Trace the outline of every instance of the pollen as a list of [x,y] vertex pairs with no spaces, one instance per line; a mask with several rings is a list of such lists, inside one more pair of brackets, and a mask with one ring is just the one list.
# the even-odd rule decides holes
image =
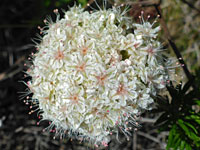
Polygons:
[[127,91],[124,85],[122,84],[120,84],[117,90],[117,94],[119,95],[123,95],[127,94]]
[[82,54],[85,55],[87,54],[88,48],[89,47],[83,47],[82,50]]
[[154,52],[153,48],[149,48],[147,51],[149,55],[153,55],[154,53]]
[[64,54],[63,51],[58,50],[56,54],[55,59],[60,60],[64,58]]
[[107,75],[103,75],[103,74],[99,76],[96,76],[97,80],[99,81],[96,83],[102,86],[106,83],[105,82]]
[[85,63],[81,63],[83,64],[76,66],[76,69],[81,72],[85,71],[86,64]]

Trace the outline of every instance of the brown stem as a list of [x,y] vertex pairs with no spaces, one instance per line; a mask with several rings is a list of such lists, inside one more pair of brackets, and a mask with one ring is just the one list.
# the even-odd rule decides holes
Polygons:
[[193,4],[185,0],[181,0],[183,3],[187,4],[190,8],[194,9],[199,13],[200,13],[200,9],[196,8]]
[[165,36],[167,39],[177,58],[183,69],[189,81],[190,80],[193,78],[193,77],[191,73],[189,72],[188,68],[183,59],[181,54],[178,49],[176,45],[173,41],[170,35],[170,33],[166,24],[161,13],[161,10],[159,5],[154,5],[156,10],[158,14],[159,16],[160,14],[160,19],[161,27],[163,28]]
[[139,4],[140,5],[144,5],[142,6],[146,5],[144,6],[150,6],[155,5],[159,3],[159,0],[147,0],[143,1],[134,2],[130,1],[126,2],[123,4],[134,5]]

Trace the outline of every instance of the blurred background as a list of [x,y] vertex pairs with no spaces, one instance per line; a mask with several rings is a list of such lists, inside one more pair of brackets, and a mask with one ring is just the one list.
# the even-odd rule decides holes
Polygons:
[[[89,145],[85,145],[76,141],[55,139],[53,139],[54,133],[43,132],[42,130],[46,127],[48,123],[42,122],[38,127],[37,122],[38,120],[37,113],[29,114],[30,108],[20,98],[21,92],[25,91],[26,87],[21,81],[25,81],[23,72],[27,69],[25,65],[31,52],[35,52],[34,44],[31,39],[35,38],[37,33],[39,33],[38,26],[42,26],[44,25],[43,21],[48,14],[55,20],[55,15],[53,11],[56,7],[63,16],[61,9],[67,10],[69,6],[73,6],[75,3],[80,4],[88,10],[92,9],[86,6],[88,2],[95,8],[97,8],[93,0],[17,0],[13,1],[5,0],[0,0],[0,86],[0,150],[81,150],[92,149]],[[170,37],[176,45],[178,49],[181,53],[191,73],[194,73],[200,66],[200,0],[165,0],[161,1],[155,0],[107,0],[108,4],[108,8],[115,4],[117,5],[126,4],[130,5],[130,11],[127,13],[137,22],[142,9],[145,15],[151,15],[152,20],[154,20],[158,14],[155,5],[159,7],[162,13],[162,17],[169,30],[171,36]],[[134,132],[132,138],[128,142],[123,135],[120,135],[120,143],[114,138],[106,149],[115,150],[161,150],[166,148],[166,139],[169,133],[168,131],[159,133],[157,128],[154,124],[159,115],[147,112],[142,115],[140,120],[141,128]],[[171,58],[176,56],[169,45],[165,36],[166,32],[162,30],[159,37]],[[178,79],[185,83],[187,79],[179,66],[177,73],[182,75]],[[98,4],[102,7],[102,0],[97,0]]]

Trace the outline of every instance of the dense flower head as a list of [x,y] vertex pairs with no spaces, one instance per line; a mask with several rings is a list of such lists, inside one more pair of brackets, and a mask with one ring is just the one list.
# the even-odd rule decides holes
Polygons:
[[[151,108],[150,106],[153,102],[152,95],[156,95],[157,92],[165,87],[165,83],[168,77],[162,56],[160,53],[161,49],[161,44],[156,38],[159,27],[154,29],[152,24],[143,20],[140,24],[132,23],[131,20],[120,12],[120,8],[116,7],[106,10],[101,10],[91,13],[84,11],[81,7],[74,6],[70,10],[65,12],[64,18],[58,19],[55,23],[45,20],[49,28],[43,31],[44,35],[41,42],[36,46],[38,51],[33,58],[33,67],[26,72],[33,78],[27,83],[30,90],[33,94],[32,99],[39,107],[42,120],[49,120],[59,131],[82,140],[86,138],[92,140],[97,144],[102,143],[105,147],[109,140],[109,134],[116,133],[120,130],[127,136],[132,125],[137,126],[134,116],[138,116],[143,111]],[[134,33],[129,30],[134,28]]]

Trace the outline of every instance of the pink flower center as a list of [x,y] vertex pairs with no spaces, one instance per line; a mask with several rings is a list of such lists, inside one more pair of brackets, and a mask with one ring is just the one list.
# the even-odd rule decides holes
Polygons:
[[63,51],[58,50],[58,51],[56,55],[55,59],[60,60],[64,58],[64,56]]
[[154,53],[154,52],[153,48],[150,48],[147,50],[148,54],[153,55]]
[[99,75],[101,76],[96,76],[96,77],[98,81],[97,84],[98,82],[98,84],[103,86],[105,82],[105,80],[107,76],[105,75]]
[[87,47],[83,47],[82,50],[82,54],[85,55],[86,55],[86,54],[88,50],[88,48]]
[[119,95],[123,95],[127,94],[127,91],[123,84],[120,84],[117,90],[117,94]]
[[79,66],[76,66],[77,70],[83,72],[85,70],[86,64],[84,63]]

